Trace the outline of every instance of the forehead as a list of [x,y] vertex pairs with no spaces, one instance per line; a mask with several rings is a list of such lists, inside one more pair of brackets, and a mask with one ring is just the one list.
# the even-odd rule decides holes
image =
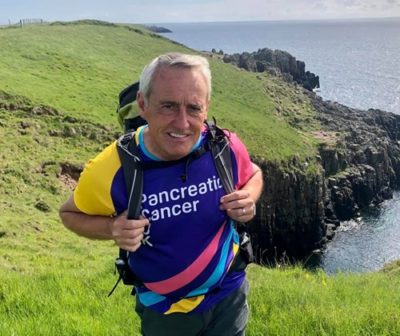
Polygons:
[[207,81],[204,75],[198,68],[167,67],[163,66],[155,74],[152,84],[151,96],[152,94],[160,98],[163,97],[195,97],[198,99],[207,99],[208,89]]

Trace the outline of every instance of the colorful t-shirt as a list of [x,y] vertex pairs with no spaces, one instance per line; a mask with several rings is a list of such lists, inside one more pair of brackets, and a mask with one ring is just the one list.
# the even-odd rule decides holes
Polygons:
[[[194,160],[181,161],[173,165],[158,167],[154,165],[144,170],[144,183],[141,210],[142,215],[149,219],[150,225],[146,228],[142,244],[138,250],[129,254],[129,265],[145,284],[137,289],[139,299],[144,305],[164,314],[176,312],[193,313],[205,311],[239,287],[244,279],[244,272],[227,272],[238,249],[238,235],[225,211],[219,209],[220,199],[225,193],[210,152],[208,151]],[[111,216],[119,214],[127,208],[128,200],[124,177],[115,142],[86,164],[74,193],[74,199],[77,207],[86,214]],[[235,188],[240,189],[252,175],[252,165],[246,148],[235,134],[229,134]],[[146,149],[143,138],[144,125],[135,132],[135,140],[138,145],[140,160],[145,161],[161,161]],[[193,150],[206,142],[206,131],[203,131]]]

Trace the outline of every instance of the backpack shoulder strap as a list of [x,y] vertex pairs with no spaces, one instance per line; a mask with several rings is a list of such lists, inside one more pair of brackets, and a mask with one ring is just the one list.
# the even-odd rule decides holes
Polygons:
[[128,219],[138,219],[140,215],[141,200],[141,196],[143,192],[143,171],[138,154],[137,146],[134,140],[135,132],[130,132],[118,138],[117,144],[117,148],[124,174],[125,182],[129,198],[128,201]]
[[[138,154],[137,146],[134,140],[135,132],[129,132],[119,138],[117,142],[117,149],[123,170],[128,196],[128,210],[127,219],[138,219],[140,215],[141,202],[143,190],[143,171]],[[119,274],[119,278],[108,295],[110,297],[121,280],[127,285],[141,285],[142,283],[140,279],[132,272],[128,264],[128,260],[129,252],[121,248],[119,250],[119,256],[114,263]],[[133,289],[132,294],[135,293]]]
[[229,145],[229,141],[226,135],[222,129],[217,126],[214,119],[213,121],[205,121],[209,131],[209,145],[217,170],[219,177],[226,192],[228,194],[234,191],[234,187],[232,167],[231,150]]
[[[223,130],[217,126],[214,118],[213,122],[207,121],[206,122],[210,135],[209,144],[218,173],[226,193],[230,193],[234,191],[234,187],[232,166],[231,149],[229,145],[229,140]],[[233,225],[239,236],[239,250],[232,263],[229,272],[244,270],[248,264],[254,261],[254,257],[250,237],[248,233],[246,224],[233,221]]]

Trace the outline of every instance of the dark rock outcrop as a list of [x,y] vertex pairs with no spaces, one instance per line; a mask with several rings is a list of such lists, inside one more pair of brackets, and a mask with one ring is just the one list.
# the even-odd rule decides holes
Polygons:
[[358,210],[367,207],[372,204],[379,204],[384,200],[392,197],[392,191],[400,187],[400,115],[373,109],[366,111],[353,109],[337,103],[326,101],[311,93],[311,101],[318,113],[317,117],[326,131],[335,132],[342,134],[336,146],[328,148],[320,146],[320,154],[323,159],[322,163],[325,169],[325,176],[330,198],[337,218],[341,220],[347,220],[354,216]]
[[149,25],[151,26],[145,26],[145,28],[155,33],[171,33],[172,31],[164,27],[162,27],[154,25]]
[[266,48],[264,48],[252,53],[245,52],[238,54],[234,54],[230,55],[226,54],[222,57],[225,63],[231,63],[236,65],[240,68],[250,71],[257,72],[268,72],[274,75],[281,74],[286,81],[291,82],[296,82],[308,90],[312,90],[315,88],[319,88],[319,77],[312,73],[305,70],[305,63],[298,60],[287,52],[279,50],[273,50]]
[[361,209],[377,205],[383,201],[392,197],[393,190],[400,188],[400,115],[372,109],[366,111],[347,107],[338,103],[323,100],[313,92],[304,90],[316,112],[316,117],[322,127],[314,136],[326,141],[320,141],[318,160],[321,172],[313,175],[306,174],[305,164],[295,159],[285,165],[253,160],[262,167],[265,177],[265,190],[259,203],[257,216],[250,225],[254,248],[259,262],[266,263],[274,262],[282,258],[297,259],[309,256],[313,251],[321,249],[334,235],[335,230],[341,221],[356,217]]
[[249,226],[253,242],[253,246],[258,262],[267,263],[275,262],[283,257],[294,258],[305,257],[313,250],[321,247],[325,235],[324,212],[325,183],[321,175],[308,175],[303,170],[303,165],[295,160],[286,167],[279,164],[260,162],[255,157],[254,161],[263,169],[265,190],[259,202],[256,217]]

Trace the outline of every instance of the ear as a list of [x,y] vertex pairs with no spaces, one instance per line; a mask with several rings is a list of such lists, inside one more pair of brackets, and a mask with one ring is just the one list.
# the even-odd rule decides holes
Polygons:
[[145,111],[145,103],[143,95],[140,91],[138,91],[136,97],[136,101],[139,108],[139,113],[142,118],[143,118]]

